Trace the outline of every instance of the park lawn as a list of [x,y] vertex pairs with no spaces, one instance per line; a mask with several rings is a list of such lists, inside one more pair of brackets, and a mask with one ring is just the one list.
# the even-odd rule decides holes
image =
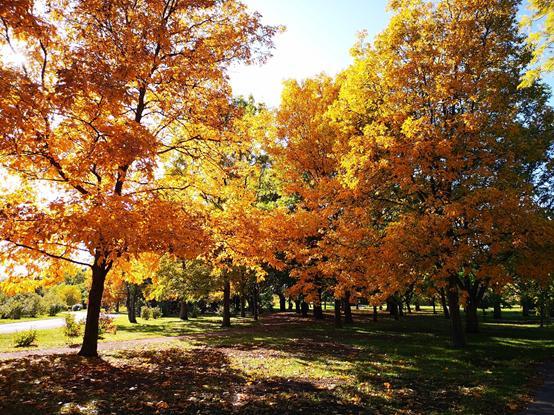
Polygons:
[[[128,320],[127,316],[122,315],[115,318],[115,323],[117,327],[117,332],[113,334],[108,333],[103,335],[99,342],[105,342],[124,341],[167,336],[173,337],[200,333],[208,331],[213,332],[220,330],[221,318],[217,316],[202,316],[186,322],[174,317],[167,317],[156,319],[145,320],[141,318],[137,318],[139,324],[131,324]],[[76,346],[80,345],[81,337],[69,342],[64,335],[64,329],[61,327],[52,329],[36,330],[37,334],[37,339],[34,346],[28,347],[15,347],[14,341],[18,333],[0,334],[0,353],[51,348],[56,348],[65,347],[69,345]],[[250,324],[250,321],[246,319],[238,319],[235,325],[241,325]]]
[[[217,316],[185,322],[147,322],[146,327],[160,325],[152,333],[176,333],[188,326],[194,336],[183,340],[122,351],[104,352],[101,359],[90,360],[66,355],[27,358],[0,363],[0,402],[4,401],[6,413],[99,413],[136,414],[205,413],[315,413],[436,414],[515,414],[540,380],[535,377],[537,365],[554,357],[554,327],[540,328],[512,313],[506,313],[502,324],[486,319],[480,334],[470,336],[468,349],[456,350],[449,347],[449,321],[422,311],[398,321],[382,317],[375,324],[368,314],[355,314],[356,322],[353,326],[335,330],[329,314],[325,322],[314,322],[289,313],[265,316],[260,323],[221,331]],[[7,396],[5,383],[18,386],[14,394]],[[31,387],[38,379],[41,385],[41,390]]]

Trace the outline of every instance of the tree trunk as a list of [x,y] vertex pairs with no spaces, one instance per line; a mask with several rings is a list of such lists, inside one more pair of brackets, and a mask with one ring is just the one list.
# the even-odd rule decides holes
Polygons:
[[406,300],[405,304],[406,304],[407,311],[410,315],[412,312],[411,305],[409,300]]
[[120,310],[120,303],[118,300],[115,305],[115,313],[118,314],[119,314]]
[[478,312],[477,314],[478,309],[477,305],[469,301],[466,308],[466,333],[478,333],[479,331],[478,316]]
[[390,314],[394,319],[395,320],[399,320],[399,312],[398,305],[395,299],[391,297],[388,301],[387,299],[387,309],[389,310]]
[[98,255],[92,268],[92,282],[88,300],[87,314],[82,345],[79,355],[86,357],[98,357],[97,346],[98,340],[99,318],[105,280],[110,268],[104,262],[98,263]]
[[317,298],[313,305],[314,318],[317,320],[325,319],[324,318],[323,312],[322,308],[321,303],[322,292],[320,288],[318,291],[318,300]]
[[278,293],[279,299],[279,304],[280,312],[286,312],[286,298],[284,294],[282,293]]
[[378,308],[377,306],[373,306],[373,321],[376,322],[377,322],[378,316]]
[[131,324],[137,324],[136,315],[136,308],[137,286],[134,284],[126,283],[127,299],[126,303],[128,319]]
[[259,284],[255,283],[253,289],[253,302],[252,306],[253,310],[253,318],[256,322],[259,318],[259,314],[258,295],[258,285]]
[[309,304],[304,301],[302,301],[301,306],[301,313],[303,317],[307,317],[308,316],[309,308]]
[[245,303],[246,302],[244,293],[241,293],[240,300],[240,313],[241,317],[245,317],[246,316]]
[[188,305],[186,301],[184,300],[183,299],[180,303],[180,307],[179,318],[182,320],[188,320]]
[[446,294],[444,288],[441,288],[440,291],[441,307],[442,305],[444,316],[446,319],[450,319],[450,314],[447,303]]
[[291,312],[293,311],[293,302],[292,298],[289,297],[288,300],[288,311]]
[[298,315],[299,314],[301,313],[300,304],[301,306],[301,302],[302,301],[298,300],[293,301],[295,302],[295,311]]
[[500,319],[502,318],[501,311],[501,303],[500,298],[496,299],[495,298],[493,305],[493,318],[496,319]]
[[348,324],[353,324],[352,311],[351,312],[350,298],[350,294],[347,290],[345,293],[344,304],[344,309],[345,323]]
[[222,327],[231,327],[230,312],[230,282],[227,278],[224,283],[223,300],[223,312]]
[[341,300],[339,299],[335,299],[334,304],[334,317],[335,327],[340,328],[342,327],[341,310]]
[[436,310],[435,297],[433,296],[431,300],[432,302],[432,304],[433,314],[437,314]]
[[449,284],[447,293],[448,301],[448,306],[450,314],[452,334],[452,341],[453,347],[458,348],[464,347],[466,344],[465,337],[462,324],[459,301],[459,296],[457,284],[455,275],[449,278]]
[[421,312],[421,306],[419,300],[416,300],[415,305],[415,311],[419,312],[420,310]]

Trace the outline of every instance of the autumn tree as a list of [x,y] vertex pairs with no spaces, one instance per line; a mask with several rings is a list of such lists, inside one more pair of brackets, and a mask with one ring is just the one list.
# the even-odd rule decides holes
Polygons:
[[524,16],[521,22],[522,27],[529,30],[528,42],[533,50],[533,56],[532,63],[535,66],[526,71],[521,82],[520,87],[530,87],[543,73],[552,72],[554,69],[554,56],[552,52],[554,45],[554,3],[550,0],[529,0],[528,5],[529,15]]
[[323,291],[330,289],[340,302],[345,292],[340,282],[341,270],[335,267],[336,262],[330,262],[333,248],[326,237],[339,213],[340,205],[336,203],[342,188],[337,179],[337,168],[336,147],[339,143],[339,135],[327,115],[328,110],[338,96],[339,86],[332,78],[322,75],[318,77],[301,81],[289,81],[285,84],[280,107],[276,115],[277,135],[275,142],[270,148],[285,194],[293,195],[295,199],[290,215],[292,228],[283,227],[289,242],[285,252],[291,266],[291,276],[297,279],[290,292],[296,295],[302,294],[306,300],[313,302],[315,318],[322,318],[321,300]]
[[436,2],[397,0],[390,3],[394,15],[387,29],[370,45],[363,42],[355,49],[356,62],[346,72],[336,116],[349,138],[349,150],[340,161],[345,170],[343,181],[362,202],[352,204],[358,215],[344,213],[344,217],[359,217],[354,226],[345,223],[343,234],[360,236],[346,239],[361,241],[357,257],[363,257],[368,273],[383,293],[394,293],[408,286],[417,278],[431,278],[438,289],[445,288],[448,299],[454,346],[463,346],[465,342],[460,313],[460,290],[466,290],[464,296],[482,292],[474,286],[501,286],[510,281],[509,260],[519,248],[545,228],[532,226],[537,212],[530,178],[535,168],[543,163],[551,145],[551,111],[545,103],[546,92],[539,84],[532,93],[522,94],[516,87],[531,58],[518,31],[516,17],[518,2],[510,0],[445,0]]
[[[183,182],[177,187],[161,180],[165,166],[177,153],[189,166],[213,159],[218,148],[225,147],[228,138],[223,128],[230,103],[226,71],[231,63],[253,61],[264,57],[276,28],[261,25],[259,15],[249,13],[243,4],[234,0],[205,0],[101,1],[58,0],[49,2],[46,7],[36,7],[32,1],[1,1],[0,8],[3,28],[0,46],[8,45],[26,58],[20,66],[0,66],[0,156],[2,172],[16,179],[16,184],[2,200],[0,208],[1,257],[14,265],[8,268],[12,276],[2,285],[12,291],[48,259],[57,266],[64,261],[91,268],[92,278],[84,337],[80,355],[97,356],[98,319],[105,280],[117,261],[127,261],[139,253],[170,251],[181,258],[194,258],[210,246],[202,215],[203,205],[191,196],[170,197],[190,185]],[[23,275],[17,264],[26,264],[28,275]]]

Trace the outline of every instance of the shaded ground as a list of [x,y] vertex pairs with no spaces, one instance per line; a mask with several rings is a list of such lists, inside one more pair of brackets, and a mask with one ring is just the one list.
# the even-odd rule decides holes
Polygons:
[[533,400],[523,412],[522,415],[541,415],[554,414],[554,362],[549,362],[541,368],[541,373],[544,377],[544,382],[543,386],[539,388]]
[[518,413],[526,399],[534,376],[533,364],[554,355],[553,331],[516,323],[509,325],[486,324],[481,335],[473,337],[469,350],[453,350],[448,347],[448,322],[438,317],[423,315],[411,316],[399,322],[385,319],[373,324],[367,316],[357,316],[358,323],[349,328],[335,330],[330,321],[316,323],[289,314],[268,316],[258,325],[210,335],[198,334],[175,339],[170,343],[135,343],[136,349],[104,352],[101,359],[86,360],[73,355],[56,355],[29,357],[0,362],[0,414],[135,414],[226,413],[333,414],[495,414]]

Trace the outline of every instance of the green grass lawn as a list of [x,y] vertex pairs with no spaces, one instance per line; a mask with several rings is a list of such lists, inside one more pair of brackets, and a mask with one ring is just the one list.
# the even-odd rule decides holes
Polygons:
[[[204,316],[185,322],[178,318],[168,317],[146,320],[137,317],[138,324],[131,324],[125,314],[115,318],[115,323],[117,327],[117,331],[114,335],[109,333],[103,335],[100,341],[122,341],[167,336],[178,336],[203,332],[208,331],[212,332],[220,330],[221,318],[216,316]],[[80,337],[72,341],[67,339],[64,335],[64,329],[62,327],[53,329],[37,330],[37,339],[34,346],[28,347],[15,347],[15,339],[18,333],[0,334],[0,353],[36,349],[64,347],[74,343],[80,343]],[[235,325],[239,325],[249,324],[250,320],[246,319],[236,319]]]
[[[219,317],[204,317],[184,323],[176,319],[148,320],[132,326],[122,318],[118,320],[119,333],[104,340],[123,340],[142,337],[191,333],[196,335],[188,339],[146,346],[133,350],[104,352],[102,359],[90,360],[68,355],[19,359],[0,363],[0,402],[5,402],[5,412],[22,414],[43,413],[109,413],[142,414],[196,413],[365,414],[515,414],[540,380],[536,378],[536,365],[554,358],[554,327],[538,328],[535,320],[522,319],[517,311],[505,312],[501,322],[494,321],[490,314],[482,324],[480,334],[470,335],[467,349],[459,350],[450,348],[449,321],[425,311],[396,321],[384,316],[374,323],[367,312],[355,313],[355,325],[339,329],[334,328],[330,313],[323,323],[301,318],[292,313],[264,316],[258,325],[242,320],[237,329],[221,330]],[[17,385],[15,395],[5,395],[11,385]],[[38,380],[42,388],[32,388]]]

